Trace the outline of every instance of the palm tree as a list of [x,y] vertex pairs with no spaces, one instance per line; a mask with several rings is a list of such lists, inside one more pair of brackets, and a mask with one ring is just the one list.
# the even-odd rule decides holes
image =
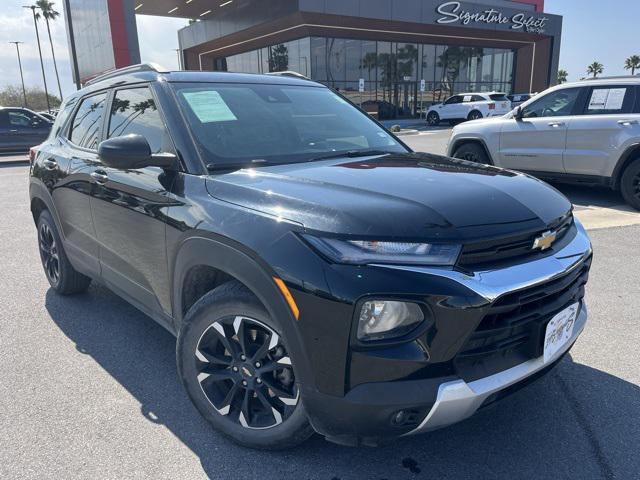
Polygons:
[[48,0],[37,0],[35,4],[36,7],[41,10],[41,14],[37,13],[36,18],[38,19],[42,16],[45,20],[50,43],[55,72],[59,91],[60,99],[63,99],[55,55],[50,28],[50,21],[55,21],[59,17],[60,13],[54,9],[54,3]]
[[568,73],[566,70],[562,69],[561,68],[558,72],[557,77],[557,83],[560,84],[564,83],[567,81],[568,77]]
[[587,71],[588,74],[592,74],[594,79],[598,74],[602,74],[604,70],[604,66],[600,63],[596,61],[593,62],[593,63],[588,66]]
[[640,69],[640,55],[632,55],[625,60],[625,64],[624,68],[628,70],[631,70],[631,74],[635,76],[635,71],[636,69]]
[[42,54],[40,40],[38,25],[37,21],[38,15],[36,12],[36,8],[35,4],[30,6],[23,6],[23,7],[31,10],[33,16],[39,55],[42,73],[44,86],[45,96],[47,103],[47,111],[51,113],[51,108],[47,85],[45,72]]

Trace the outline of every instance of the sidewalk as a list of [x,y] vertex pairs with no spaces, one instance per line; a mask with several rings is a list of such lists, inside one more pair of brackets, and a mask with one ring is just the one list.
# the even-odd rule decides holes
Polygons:
[[29,158],[28,153],[0,153],[0,166],[17,165],[27,165],[29,162]]

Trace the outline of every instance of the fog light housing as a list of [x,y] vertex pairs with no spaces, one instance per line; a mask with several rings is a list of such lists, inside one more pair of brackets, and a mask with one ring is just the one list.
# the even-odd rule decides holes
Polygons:
[[370,300],[363,303],[360,310],[357,334],[358,339],[364,341],[378,340],[399,337],[408,333],[424,320],[424,312],[418,304],[409,302],[386,300]]

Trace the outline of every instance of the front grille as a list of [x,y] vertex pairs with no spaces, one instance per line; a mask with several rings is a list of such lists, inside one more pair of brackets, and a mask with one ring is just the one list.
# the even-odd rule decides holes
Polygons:
[[545,330],[550,319],[565,308],[583,299],[592,258],[588,258],[581,265],[562,277],[525,289],[504,295],[493,303],[474,332],[454,360],[455,367],[462,378],[469,381],[488,376],[542,355]]
[[[496,268],[501,262],[528,259],[537,256],[553,254],[575,235],[576,231],[572,215],[568,215],[542,230],[505,238],[469,244],[464,246],[458,261],[458,266],[465,269],[476,270],[486,267]],[[557,231],[557,239],[552,247],[544,251],[532,250],[534,240],[543,233],[550,230]]]

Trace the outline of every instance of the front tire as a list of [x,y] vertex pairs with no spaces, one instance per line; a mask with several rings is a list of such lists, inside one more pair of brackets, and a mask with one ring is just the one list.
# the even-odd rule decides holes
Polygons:
[[458,147],[454,152],[453,157],[477,163],[490,165],[491,162],[485,150],[482,146],[477,143],[473,142],[467,142]]
[[91,282],[90,278],[76,271],[71,264],[65,252],[58,232],[52,217],[49,211],[45,210],[40,213],[37,222],[38,240],[40,257],[48,281],[51,287],[58,293],[64,295],[74,294],[83,292],[87,290]]
[[440,121],[440,118],[438,113],[434,111],[432,111],[427,114],[427,124],[430,126],[435,126],[439,125]]
[[629,164],[625,169],[622,175],[621,182],[621,192],[623,197],[627,203],[636,209],[640,211],[640,157]]
[[290,448],[306,440],[313,432],[305,412],[295,374],[295,363],[288,352],[282,332],[255,296],[240,283],[232,281],[212,290],[190,308],[178,337],[177,350],[177,365],[182,382],[190,398],[200,413],[212,426],[237,443],[250,448],[273,450]]

